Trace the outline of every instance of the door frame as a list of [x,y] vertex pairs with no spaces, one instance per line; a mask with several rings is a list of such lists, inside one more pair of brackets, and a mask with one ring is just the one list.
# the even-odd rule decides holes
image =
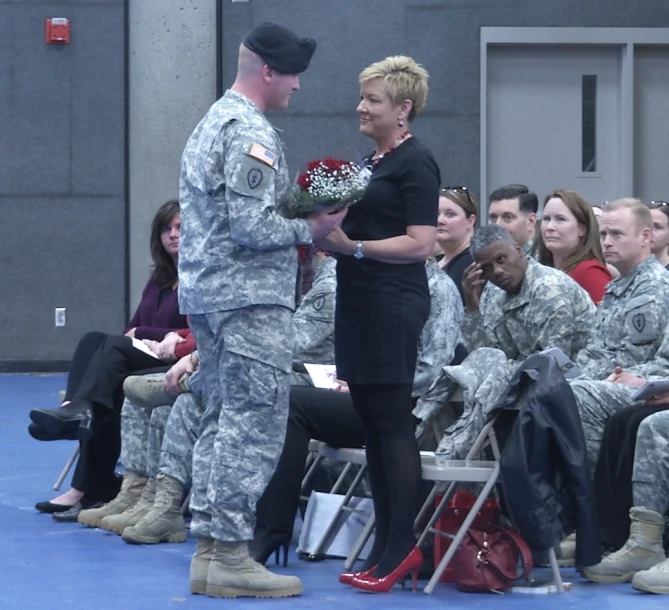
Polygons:
[[487,174],[488,169],[487,154],[488,58],[489,48],[503,46],[549,45],[586,46],[612,46],[621,49],[620,89],[621,93],[621,156],[620,160],[622,192],[632,195],[634,180],[634,55],[636,46],[669,46],[669,28],[604,28],[598,27],[586,28],[564,27],[481,27],[480,34],[480,185],[479,196],[481,225],[487,222],[488,193]]

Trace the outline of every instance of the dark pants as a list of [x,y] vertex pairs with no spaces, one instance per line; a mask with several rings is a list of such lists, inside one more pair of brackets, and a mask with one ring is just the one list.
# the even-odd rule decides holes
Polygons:
[[109,335],[99,332],[88,332],[79,341],[72,358],[68,375],[66,392],[64,400],[70,401],[75,395],[90,363],[97,351]]
[[595,494],[600,525],[602,543],[616,549],[622,547],[629,536],[630,530],[629,510],[633,506],[632,479],[638,427],[643,420],[654,413],[669,409],[669,404],[658,406],[630,406],[616,412],[607,420],[594,479]]
[[291,386],[290,403],[285,443],[275,472],[256,506],[257,521],[259,525],[288,533],[292,531],[298,505],[309,441],[315,439],[336,447],[361,447],[364,443],[364,434],[362,422],[354,410],[350,394],[303,386]]
[[133,347],[131,338],[124,336],[107,336],[91,359],[72,401],[85,400],[93,404],[92,436],[88,441],[80,442],[80,455],[72,481],[72,487],[84,492],[89,498],[102,501],[109,501],[115,497],[119,489],[119,482],[114,472],[121,448],[120,417],[124,397],[122,389],[123,380],[131,374],[156,369],[167,370],[163,362]]

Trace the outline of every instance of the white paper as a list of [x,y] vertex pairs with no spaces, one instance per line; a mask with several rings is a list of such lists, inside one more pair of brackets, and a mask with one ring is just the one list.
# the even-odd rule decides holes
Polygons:
[[160,360],[157,354],[150,349],[143,341],[132,337],[133,348],[134,347],[159,360]]
[[336,381],[336,369],[335,365],[308,364],[306,362],[304,365],[308,372],[315,387],[332,390],[337,388],[339,385]]

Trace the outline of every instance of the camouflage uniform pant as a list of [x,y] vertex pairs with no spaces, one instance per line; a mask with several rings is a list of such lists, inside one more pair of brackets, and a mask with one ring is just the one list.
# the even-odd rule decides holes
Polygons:
[[127,399],[124,402],[121,414],[121,461],[125,470],[139,473],[154,478],[158,471],[162,441],[171,407],[165,406],[151,409],[137,405]]
[[633,501],[635,506],[641,506],[655,511],[663,515],[669,510],[669,411],[661,411],[653,414],[643,420],[637,432],[637,439],[632,480],[633,484]]
[[193,393],[186,393],[178,396],[169,415],[160,455],[160,462],[159,471],[177,480],[187,487],[191,486],[193,448],[200,435],[204,403],[200,397]]
[[190,506],[193,517],[190,530],[198,537],[210,537],[223,541],[242,541],[252,539],[255,523],[255,507],[274,471],[283,446],[287,424],[292,348],[290,336],[291,310],[277,306],[254,306],[232,311],[190,316],[190,324],[200,357],[199,369],[206,406],[202,421],[202,431],[193,450],[193,482]]
[[593,476],[598,459],[606,422],[611,415],[620,409],[632,404],[631,397],[638,388],[631,386],[602,381],[576,379],[570,385],[575,397],[584,432],[590,468]]

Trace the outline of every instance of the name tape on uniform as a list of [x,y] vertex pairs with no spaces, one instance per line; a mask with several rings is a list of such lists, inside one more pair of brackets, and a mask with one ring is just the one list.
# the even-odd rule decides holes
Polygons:
[[272,167],[274,167],[277,158],[276,154],[271,151],[263,146],[257,143],[253,143],[250,147],[248,154],[253,157]]

